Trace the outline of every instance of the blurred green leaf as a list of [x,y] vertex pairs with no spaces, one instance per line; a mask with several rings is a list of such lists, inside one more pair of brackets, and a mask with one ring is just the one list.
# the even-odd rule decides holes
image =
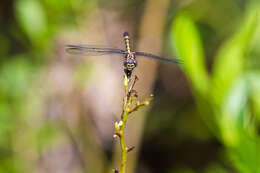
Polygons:
[[239,76],[243,74],[243,70],[245,66],[245,61],[246,53],[248,52],[249,44],[253,37],[253,34],[257,24],[257,14],[255,11],[249,15],[241,26],[239,30],[235,33],[233,37],[224,44],[219,51],[216,60],[214,67],[213,74],[213,87],[211,92],[214,103],[219,106],[221,105],[224,98],[229,91],[231,86]]
[[228,173],[227,170],[226,170],[218,164],[217,163],[213,163],[209,165],[203,172],[204,173]]
[[238,145],[234,147],[228,148],[227,147],[227,152],[232,162],[235,166],[239,172],[244,173],[255,173],[260,172],[260,165],[259,167],[260,159],[260,154],[259,156],[260,150],[260,142],[259,137],[254,136],[250,136],[244,133],[241,133],[240,136],[240,140]]
[[175,21],[172,26],[172,30],[171,34],[172,40],[176,41],[177,49],[180,58],[183,62],[183,67],[188,76],[196,90],[203,94],[206,94],[208,89],[209,82],[209,78],[207,73],[205,64],[204,60],[203,47],[200,38],[198,30],[197,30],[193,21],[190,17],[184,14],[181,14],[176,17]]
[[229,92],[227,98],[223,104],[223,112],[234,116],[239,115],[245,108],[246,103],[248,95],[248,82],[243,77],[236,82],[234,83],[232,87],[231,92]]
[[225,144],[228,145],[234,145],[237,141],[239,137],[241,130],[245,130],[249,124],[245,124],[249,121],[246,121],[246,117],[249,117],[245,114],[246,112],[246,105],[248,97],[248,83],[246,79],[242,78],[238,80],[231,86],[231,89],[226,98],[223,102],[222,107],[222,111],[221,116],[218,117],[219,122],[222,130],[222,140],[223,138]]
[[21,172],[21,165],[14,159],[10,158],[6,158],[6,159],[1,160],[0,172],[3,173],[7,172],[10,173],[15,173],[19,172],[19,169]]
[[188,78],[191,82],[195,96],[197,100],[197,105],[201,112],[201,116],[205,123],[207,123],[207,127],[211,129],[217,136],[218,132],[218,128],[215,123],[215,119],[214,114],[208,101],[209,97],[210,87],[210,79],[206,68],[202,44],[200,39],[199,32],[196,27],[192,19],[186,14],[182,13],[177,16],[174,23],[173,22],[171,36],[173,42],[176,42],[177,51],[180,57],[183,62],[183,67],[186,74]]
[[[206,117],[206,122],[210,129],[212,129],[212,122],[216,121],[217,126],[215,127],[220,129],[220,136],[217,135],[222,143],[227,147],[227,153],[233,164],[239,171],[247,173],[259,172],[258,164],[260,163],[259,156],[255,153],[259,153],[259,140],[254,131],[254,124],[250,124],[249,120],[251,115],[249,113],[247,103],[250,88],[249,83],[245,74],[245,57],[249,50],[251,40],[253,39],[255,29],[257,25],[258,14],[255,10],[251,10],[244,23],[240,28],[221,48],[217,55],[216,62],[213,68],[213,74],[212,79],[210,82],[204,63],[203,52],[198,32],[192,20],[184,14],[178,16],[173,26],[172,39],[176,40],[179,56],[184,62],[183,67],[195,90],[194,92],[196,101],[203,117]],[[216,117],[211,119],[208,117]]]
[[247,109],[246,107],[246,103],[248,95],[247,89],[248,87],[248,81],[244,80],[239,80],[244,75],[245,59],[247,53],[249,49],[249,44],[253,37],[254,30],[256,26],[257,18],[257,14],[254,10],[246,19],[245,23],[232,38],[223,45],[218,54],[214,68],[211,93],[212,95],[211,100],[215,110],[218,114],[217,118],[222,134],[222,142],[226,145],[235,145],[240,135],[241,131],[244,131],[243,126],[246,122],[246,117],[249,117],[245,114]]
[[47,31],[47,22],[44,10],[40,2],[41,1],[33,0],[21,0],[17,1],[14,2],[16,2],[15,7],[16,13],[16,17],[21,26],[32,42],[38,45],[40,45],[43,40],[45,35]]
[[255,113],[256,117],[260,123],[260,98],[259,100],[260,96],[260,74],[259,72],[255,72],[250,74],[249,75],[250,86],[251,92],[251,96],[253,104],[253,109]]
[[64,1],[56,0],[43,0],[44,4],[47,4],[45,5],[49,8],[52,8],[56,10],[54,11],[58,11],[61,12],[66,9],[68,9],[71,5],[71,1],[73,0],[62,0]]
[[7,144],[6,143],[4,143],[8,141],[5,141],[6,137],[5,135],[11,132],[15,126],[15,123],[12,123],[12,120],[15,118],[13,117],[12,116],[10,108],[10,105],[3,101],[1,101],[0,104],[0,116],[1,114],[0,119],[0,148],[1,146],[3,147],[2,143],[3,144]]
[[26,60],[23,56],[18,56],[20,57],[15,57],[17,58],[2,65],[2,67],[0,70],[0,88],[3,95],[8,95],[11,99],[15,100],[16,99],[21,100],[21,98],[25,96],[25,91],[27,91],[28,87],[30,84],[30,80],[32,76],[32,66],[29,66],[30,62]]

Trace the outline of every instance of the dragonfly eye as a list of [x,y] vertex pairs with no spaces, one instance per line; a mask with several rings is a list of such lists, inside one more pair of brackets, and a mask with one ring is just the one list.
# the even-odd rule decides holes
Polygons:
[[127,67],[128,62],[126,58],[123,63],[124,67]]
[[136,68],[137,66],[137,61],[134,59],[133,63]]

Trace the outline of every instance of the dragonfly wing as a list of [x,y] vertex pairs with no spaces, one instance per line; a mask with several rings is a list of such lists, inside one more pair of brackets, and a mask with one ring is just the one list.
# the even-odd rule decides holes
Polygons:
[[170,60],[170,58],[166,58],[155,55],[149,53],[141,52],[135,52],[133,53],[137,56],[141,56],[154,59],[166,62],[177,64],[181,64],[181,61],[175,58],[171,58]]
[[78,55],[95,56],[109,54],[126,54],[127,52],[123,50],[115,48],[105,47],[98,46],[82,45],[67,45],[66,47],[66,51],[71,54]]

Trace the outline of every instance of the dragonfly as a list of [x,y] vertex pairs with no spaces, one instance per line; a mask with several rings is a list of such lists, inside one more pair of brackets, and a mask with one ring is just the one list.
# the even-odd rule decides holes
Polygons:
[[109,47],[96,46],[86,45],[66,45],[66,51],[71,54],[84,55],[88,56],[114,54],[124,55],[124,62],[123,60],[124,71],[128,79],[129,78],[130,78],[134,69],[137,67],[137,61],[136,57],[139,56],[157,60],[162,61],[173,64],[180,64],[180,60],[179,60],[175,58],[166,58],[149,53],[144,52],[132,51],[131,52],[130,43],[130,37],[128,33],[129,32],[124,32],[123,35],[125,46],[125,50]]

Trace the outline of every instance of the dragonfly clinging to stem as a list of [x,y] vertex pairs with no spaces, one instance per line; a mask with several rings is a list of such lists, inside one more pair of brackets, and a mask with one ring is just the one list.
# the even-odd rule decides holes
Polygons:
[[131,51],[130,46],[130,38],[128,32],[124,32],[123,36],[126,48],[125,50],[115,48],[86,45],[67,45],[66,51],[71,54],[75,54],[92,55],[96,55],[115,54],[120,54],[125,56],[123,64],[124,66],[124,71],[127,77],[130,78],[133,70],[136,66],[137,68],[137,63],[136,56],[141,56],[166,62],[176,64],[180,64],[180,61],[174,58],[166,58],[158,56],[153,54],[142,52],[135,51]]

